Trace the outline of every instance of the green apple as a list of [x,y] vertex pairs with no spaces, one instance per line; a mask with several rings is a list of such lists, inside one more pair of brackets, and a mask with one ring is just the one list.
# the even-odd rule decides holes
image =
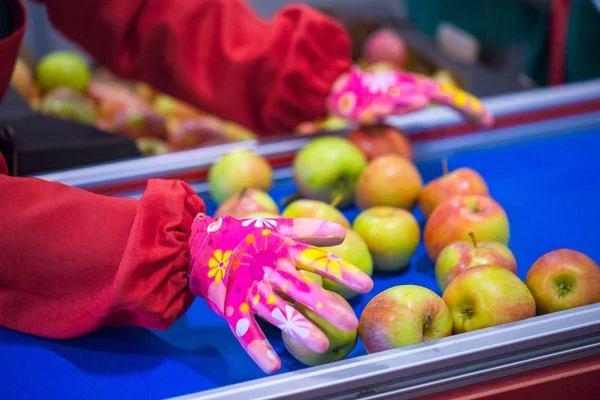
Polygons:
[[208,176],[211,198],[216,202],[220,204],[232,195],[244,189],[253,188],[267,191],[271,188],[273,181],[271,168],[268,162],[262,157],[249,150],[244,149],[240,149],[231,152],[221,158],[210,168]]
[[143,137],[136,140],[136,145],[139,151],[144,155],[148,156],[164,154],[169,151],[167,143],[163,140],[158,138],[150,137]]
[[283,211],[282,216],[286,218],[312,218],[334,222],[346,228],[350,228],[350,223],[343,214],[343,213],[331,205],[321,201],[304,199],[300,199],[289,204]]
[[274,219],[281,218],[281,216],[280,215],[273,212],[256,212],[248,214],[244,217],[249,218],[255,218],[270,219]]
[[359,335],[368,353],[373,353],[442,338],[452,335],[452,320],[449,309],[441,298],[434,292],[424,287],[412,285],[404,285],[391,288],[380,293],[368,303],[361,315],[359,326]]
[[459,274],[463,271],[469,268],[480,265],[498,265],[516,274],[517,272],[517,264],[514,256],[510,250],[505,244],[497,242],[476,242],[474,235],[471,234],[472,238],[472,242],[462,241],[454,242],[446,246],[442,251],[438,257],[435,266],[435,272],[437,281],[441,291],[443,292],[449,283]]
[[353,228],[363,239],[366,243],[373,258],[375,271],[398,271],[407,266],[419,243],[420,237],[420,227],[415,217],[409,212],[403,209],[382,206],[368,209],[362,212],[354,221]]
[[[323,247],[323,249],[336,255],[349,262],[371,277],[373,270],[373,261],[371,255],[367,246],[363,239],[357,233],[350,229],[346,229],[346,234],[344,242],[339,245],[330,247]],[[342,285],[325,278],[323,280],[323,287],[328,290],[335,292],[339,294],[346,299],[350,299],[356,296],[357,293]]]
[[[318,353],[309,349],[290,335],[284,332],[282,336],[285,345],[288,351],[299,361],[308,366],[315,366],[341,360],[345,358],[355,347],[358,339],[358,329],[348,332],[342,331],[300,303],[296,303],[293,307],[301,313],[326,335],[329,341],[329,346],[326,351],[322,353]],[[350,304],[346,306],[351,310]],[[334,293],[335,296],[340,296]]]
[[278,215],[279,211],[278,205],[275,202],[268,194],[258,189],[247,189],[234,193],[221,204],[216,211],[214,217],[218,218],[227,215],[237,218],[248,218],[250,214],[265,213]]
[[525,282],[535,298],[538,314],[543,314],[555,312],[600,302],[600,267],[589,257],[579,252],[568,249],[558,249],[550,252],[542,256],[532,265],[527,274]]
[[48,91],[56,88],[65,87],[71,88],[78,91],[83,91],[87,88],[90,78],[90,70],[85,60],[78,54],[74,52],[64,51],[57,51],[49,54],[43,57],[38,64],[37,69],[37,82],[44,91]]
[[443,299],[449,307],[452,316],[454,333],[461,333],[508,323],[534,317],[536,313],[536,306],[533,296],[525,284],[512,272],[502,267],[493,265],[481,265],[466,270],[459,274],[448,286],[444,292]]
[[340,206],[346,206],[352,203],[358,181],[361,174],[367,165],[367,161],[361,150],[343,138],[337,137],[322,137],[312,141],[301,150],[296,156],[293,167],[294,171],[294,177],[300,193],[303,197],[323,201],[330,203],[337,198],[341,198]]

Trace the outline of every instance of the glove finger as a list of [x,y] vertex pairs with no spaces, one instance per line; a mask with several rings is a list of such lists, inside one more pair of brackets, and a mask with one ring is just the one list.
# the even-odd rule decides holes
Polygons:
[[473,121],[484,126],[488,127],[493,124],[493,117],[478,98],[466,92],[448,85],[441,85],[436,83],[436,90],[432,93],[431,98],[434,102],[448,106],[458,111]]
[[325,334],[302,314],[275,293],[264,281],[258,284],[260,288],[254,298],[254,308],[257,313],[267,321],[280,329],[311,350],[320,353],[326,351],[329,346],[329,341]]
[[352,331],[358,327],[358,320],[353,310],[350,306],[341,296],[337,296],[323,288],[300,273],[292,267],[291,269],[284,265],[271,278],[272,285],[279,291],[300,303],[339,329],[345,331]]
[[[264,220],[263,223],[269,223],[269,225],[264,224],[266,229],[270,229],[282,235],[298,242],[321,246],[334,246],[342,243],[345,237],[345,229],[341,226],[333,222],[315,219],[305,218],[281,218]],[[244,220],[241,225],[248,223]]]
[[294,259],[296,267],[303,270],[315,273],[351,289],[359,293],[368,293],[373,287],[373,282],[371,278],[359,269],[350,263],[336,255],[319,248],[296,242],[290,243],[290,249]]

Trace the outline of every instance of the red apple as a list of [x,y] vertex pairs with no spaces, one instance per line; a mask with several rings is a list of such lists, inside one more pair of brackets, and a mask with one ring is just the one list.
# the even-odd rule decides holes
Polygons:
[[469,241],[472,232],[478,240],[483,241],[499,242],[508,245],[509,237],[509,225],[506,213],[500,205],[490,197],[481,195],[460,196],[454,197],[440,204],[431,215],[426,224],[424,232],[424,241],[428,256],[435,262],[443,248],[456,241]]
[[399,67],[403,67],[407,64],[408,56],[408,49],[404,40],[399,34],[392,30],[386,29],[380,29],[372,34],[365,43],[363,53],[366,61],[370,63],[383,62],[391,63]]
[[227,215],[238,218],[243,218],[256,213],[266,213],[279,214],[279,208],[272,198],[266,193],[260,190],[249,188],[233,194],[223,202],[215,212],[215,217],[221,217]]
[[538,314],[545,314],[600,302],[600,267],[589,257],[577,251],[566,249],[560,249],[549,252],[538,259],[531,267],[527,274],[525,282],[531,291],[536,302]]
[[165,119],[159,114],[151,110],[146,110],[140,111],[133,109],[127,109],[114,115],[112,126],[112,130],[129,137],[136,139],[144,137],[151,138],[167,139],[167,127]]
[[412,285],[404,285],[390,288],[374,297],[367,305],[361,315],[359,326],[359,335],[368,353],[373,353],[415,344],[449,336],[452,332],[452,319],[448,308],[442,299],[432,291],[423,287]]
[[361,127],[350,133],[348,139],[363,151],[369,161],[379,156],[387,154],[396,154],[410,160],[414,159],[411,144],[407,137],[398,130],[388,125],[377,125]]
[[502,267],[491,265],[481,265],[466,270],[456,277],[449,285],[443,295],[443,299],[448,306],[453,320],[453,333],[462,333],[521,320],[535,316],[535,301],[526,285],[513,273]]
[[362,210],[377,206],[387,206],[399,208],[403,208],[408,210],[412,209],[418,197],[422,187],[422,181],[420,173],[412,163],[403,157],[396,155],[383,155],[373,160],[362,174],[359,180],[356,192],[356,203]]
[[420,194],[419,199],[419,205],[424,217],[428,218],[436,207],[441,203],[455,196],[470,195],[474,194],[481,195],[489,195],[488,187],[481,175],[474,170],[469,168],[461,168],[437,178],[426,185]]
[[443,249],[436,261],[435,270],[437,281],[441,291],[443,292],[451,281],[462,272],[466,269],[481,265],[497,265],[517,274],[517,264],[513,254],[506,245],[498,242],[476,242],[473,235],[471,242],[461,241],[451,243]]

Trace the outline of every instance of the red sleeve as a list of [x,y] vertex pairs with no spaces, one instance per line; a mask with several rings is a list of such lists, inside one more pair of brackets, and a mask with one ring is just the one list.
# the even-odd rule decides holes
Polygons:
[[157,329],[165,329],[188,308],[194,298],[188,290],[187,266],[188,258],[187,241],[194,216],[204,210],[204,205],[189,186],[179,181],[151,180],[144,195],[139,200],[105,197],[61,184],[30,178],[12,178],[0,174],[0,196],[3,202],[0,211],[0,325],[23,332],[47,337],[62,338],[84,334],[104,326],[134,325]]
[[220,117],[238,122],[260,133],[281,133],[295,128],[299,123],[324,117],[326,112],[325,102],[330,89],[336,78],[351,67],[351,51],[350,40],[341,26],[307,6],[299,5],[287,7],[270,21],[261,20],[242,0],[44,0],[50,19],[56,27],[87,50],[98,61],[124,77],[145,81],[160,90],[194,104]]

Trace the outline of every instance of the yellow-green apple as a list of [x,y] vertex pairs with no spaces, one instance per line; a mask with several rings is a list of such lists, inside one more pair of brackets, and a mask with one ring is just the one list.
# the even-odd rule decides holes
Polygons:
[[279,214],[279,210],[278,206],[272,198],[266,193],[258,189],[244,189],[244,190],[234,193],[221,204],[217,209],[214,216],[217,218],[227,215],[237,218],[244,218],[256,213],[264,213]]
[[273,212],[255,212],[247,215],[246,218],[257,218],[270,219],[274,219],[281,218],[281,216],[280,215]]
[[388,206],[410,210],[414,205],[417,200],[422,187],[422,181],[420,173],[414,165],[408,160],[398,155],[385,155],[377,157],[373,160],[362,174],[358,183],[356,194],[356,203],[362,210],[376,206]]
[[184,119],[197,117],[202,114],[199,110],[183,102],[164,94],[159,94],[154,97],[152,105],[155,110],[163,116],[169,118]]
[[413,153],[411,144],[407,137],[400,131],[388,125],[375,125],[371,126],[360,127],[349,134],[348,139],[363,151],[369,161],[379,156],[387,154],[397,154],[409,160],[413,160]]
[[36,69],[38,83],[45,92],[56,88],[65,87],[79,91],[83,91],[87,88],[91,75],[90,70],[85,60],[78,53],[67,51],[57,51],[44,56],[39,62]]
[[488,187],[481,175],[474,170],[469,168],[461,168],[447,174],[428,183],[421,192],[419,198],[419,205],[424,217],[428,218],[436,207],[441,203],[455,196],[459,196],[476,194],[481,195],[489,195]]
[[359,214],[355,220],[353,226],[354,231],[363,238],[373,258],[375,271],[398,271],[407,266],[417,247],[420,239],[420,227],[414,216],[409,212],[403,209],[382,206],[368,209]]
[[436,208],[427,221],[424,232],[424,241],[427,252],[431,260],[435,262],[443,248],[453,242],[470,240],[470,233],[474,234],[478,241],[509,243],[509,225],[506,213],[500,205],[489,196],[479,195],[468,195],[463,197],[457,196],[445,201]]
[[390,288],[374,297],[367,305],[361,315],[359,326],[359,335],[368,354],[442,338],[452,334],[452,319],[448,308],[442,299],[434,292],[424,287],[412,285],[403,285]]
[[600,267],[589,257],[577,251],[568,249],[559,249],[550,252],[539,258],[529,269],[525,282],[532,293],[536,302],[538,314],[545,314],[600,302]]
[[[344,240],[340,245],[329,247],[322,247],[326,250],[349,262],[371,277],[373,270],[373,260],[365,241],[357,233],[350,229],[346,229],[346,235]],[[335,292],[339,294],[346,299],[351,299],[358,294],[344,286],[325,278],[323,280],[323,287],[328,290]]]
[[69,88],[60,88],[49,91],[40,101],[36,110],[42,114],[49,115],[59,118],[66,119],[86,124],[94,124],[96,120],[96,111],[92,103],[82,93]]
[[299,152],[294,161],[294,177],[300,193],[303,197],[327,202],[331,202],[337,198],[341,198],[340,206],[345,206],[351,204],[356,190],[356,185],[361,174],[367,165],[366,159],[360,150],[348,141],[339,137],[322,137],[312,141]]
[[349,122],[346,120],[336,116],[330,116],[319,122],[319,126],[321,130],[328,131],[335,131],[344,129],[349,126]]
[[[293,307],[301,313],[326,335],[329,341],[329,347],[322,354],[309,349],[305,346],[297,341],[291,334],[284,332],[282,334],[283,341],[288,351],[299,361],[308,366],[315,366],[341,360],[345,358],[355,347],[358,339],[358,329],[347,332],[339,329],[300,303],[296,303]],[[348,303],[347,307],[350,312],[354,312]],[[342,297],[334,293],[332,293],[333,296]]]
[[321,201],[305,199],[299,199],[289,204],[282,212],[282,216],[286,218],[311,218],[325,220],[334,222],[346,228],[350,228],[350,224],[346,217],[337,209],[331,205]]
[[534,298],[525,284],[512,272],[502,267],[493,265],[480,265],[466,270],[457,276],[448,286],[444,292],[443,299],[449,307],[452,316],[454,333],[461,333],[508,323],[521,320],[535,316],[536,308]]
[[463,271],[469,268],[481,265],[498,265],[516,274],[517,272],[517,264],[514,256],[510,250],[505,244],[497,242],[476,242],[473,234],[470,242],[464,241],[454,242],[446,246],[442,251],[438,257],[435,266],[435,271],[436,277],[440,290],[443,292],[451,281]]
[[268,191],[272,185],[272,171],[268,162],[262,157],[251,151],[243,149],[239,149],[231,152],[219,159],[216,163],[211,166],[208,176],[210,192],[211,198],[217,203],[221,203],[235,193],[244,189],[253,188]]
[[147,156],[164,154],[169,151],[167,143],[163,140],[158,138],[147,137],[143,137],[136,140],[136,145],[138,149],[142,154]]

